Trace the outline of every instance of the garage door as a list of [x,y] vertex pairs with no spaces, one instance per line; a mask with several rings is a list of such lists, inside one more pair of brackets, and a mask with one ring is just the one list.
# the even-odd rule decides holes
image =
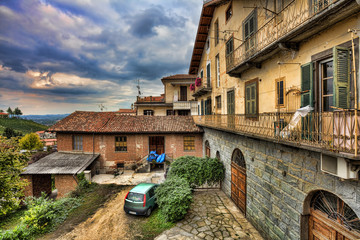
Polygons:
[[313,197],[311,202],[311,206],[309,222],[309,240],[351,240],[360,239],[360,222],[357,216],[351,208],[339,198],[335,195],[329,192],[323,191],[318,191]]
[[244,157],[242,153],[239,149],[235,149],[232,156],[231,167],[231,198],[243,213],[246,214],[246,166]]

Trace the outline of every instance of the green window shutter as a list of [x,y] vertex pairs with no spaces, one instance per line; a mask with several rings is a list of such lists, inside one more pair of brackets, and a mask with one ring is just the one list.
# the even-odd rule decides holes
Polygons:
[[248,84],[245,88],[245,114],[248,115],[252,116],[256,116],[257,112],[257,82],[252,82],[254,83]]
[[311,62],[301,66],[301,107],[305,107],[305,106],[309,105],[312,107],[314,106],[313,95],[313,63]]
[[333,86],[334,90],[333,105],[339,108],[350,108],[350,50],[346,48],[340,47],[334,47],[333,50],[334,73],[334,77]]

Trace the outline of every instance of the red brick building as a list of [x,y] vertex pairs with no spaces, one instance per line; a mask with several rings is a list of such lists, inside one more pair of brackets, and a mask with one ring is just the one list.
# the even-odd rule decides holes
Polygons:
[[57,123],[49,129],[57,133],[58,149],[59,152],[96,153],[100,154],[96,168],[104,172],[112,171],[116,167],[117,163],[124,163],[125,167],[129,167],[149,154],[149,151],[156,150],[158,154],[165,153],[170,157],[175,158],[186,155],[198,156],[201,157],[203,153],[202,140],[203,130],[196,126],[191,116],[137,116],[123,115],[116,112],[89,112],[77,111]]

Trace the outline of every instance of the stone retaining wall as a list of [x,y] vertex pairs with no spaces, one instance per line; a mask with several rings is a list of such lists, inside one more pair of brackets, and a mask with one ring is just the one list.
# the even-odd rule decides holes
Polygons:
[[245,158],[247,175],[247,209],[246,216],[262,234],[265,238],[274,239],[306,239],[307,215],[309,212],[309,202],[312,192],[322,189],[331,192],[339,197],[353,209],[358,216],[360,216],[360,186],[359,181],[345,180],[341,180],[334,176],[324,173],[320,169],[320,153],[292,147],[230,133],[207,128],[204,128],[204,135],[203,142],[209,141],[211,150],[211,156],[215,157],[218,150],[220,154],[220,160],[224,162],[226,173],[225,179],[222,185],[222,190],[229,196],[231,196],[231,157],[233,152],[236,148],[240,149]]

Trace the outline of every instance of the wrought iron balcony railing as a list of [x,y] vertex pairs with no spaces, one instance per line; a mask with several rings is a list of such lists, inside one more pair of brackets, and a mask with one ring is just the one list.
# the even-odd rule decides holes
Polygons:
[[294,113],[265,113],[259,114],[256,120],[248,118],[244,115],[214,115],[194,116],[194,120],[198,125],[225,131],[234,132],[240,134],[286,143],[305,146],[312,148],[320,148],[335,152],[341,152],[353,154],[358,153],[360,145],[356,140],[357,136],[355,125],[359,125],[359,116],[356,120],[354,111],[333,111],[335,112],[313,113],[309,113],[307,116],[299,118],[297,124],[294,124]]
[[341,0],[293,0],[278,13],[259,28],[253,35],[248,38],[230,54],[226,58],[226,69],[228,73],[238,66],[245,63],[256,54],[263,51],[272,44],[279,42],[286,36],[290,34],[294,30],[299,28],[316,15],[331,8],[331,5]]

